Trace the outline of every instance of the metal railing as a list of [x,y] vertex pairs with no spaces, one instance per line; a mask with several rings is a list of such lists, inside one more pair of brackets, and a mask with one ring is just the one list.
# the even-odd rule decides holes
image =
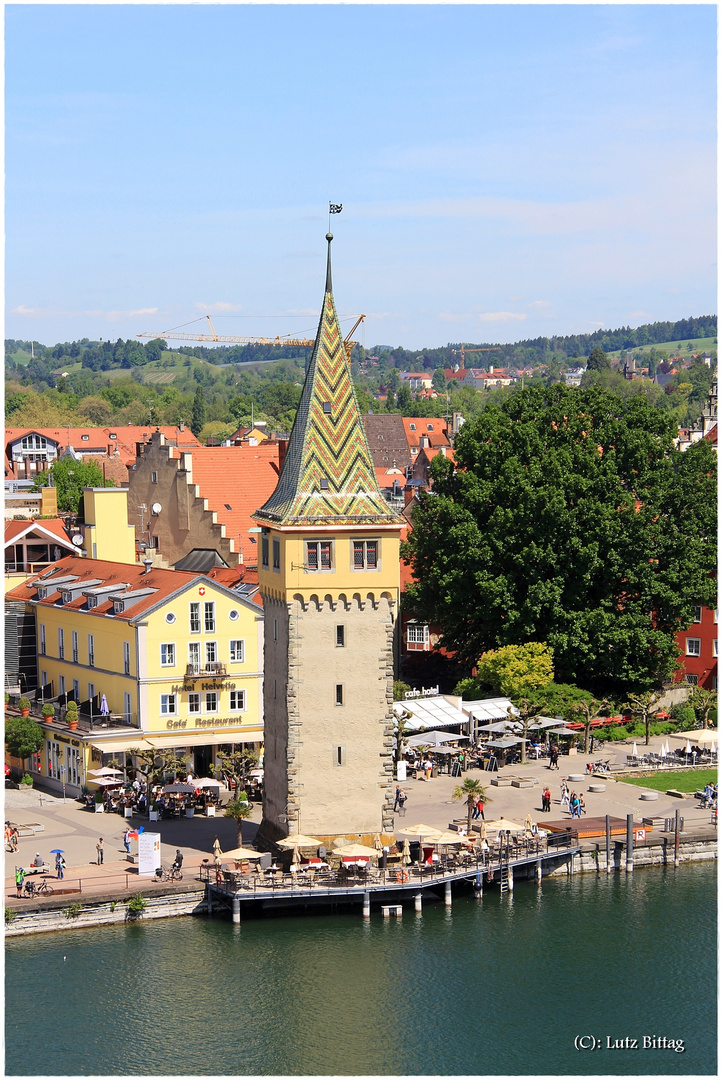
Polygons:
[[226,677],[226,665],[221,662],[209,662],[204,664],[200,663],[188,663],[186,667],[186,677],[203,677],[207,676]]

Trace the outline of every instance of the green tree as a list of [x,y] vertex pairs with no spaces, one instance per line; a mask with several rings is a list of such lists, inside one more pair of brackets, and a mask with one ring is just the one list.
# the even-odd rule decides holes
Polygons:
[[590,697],[579,702],[573,706],[573,712],[577,713],[584,724],[584,750],[585,754],[589,752],[589,738],[591,725],[592,721],[609,712],[610,702],[606,699],[599,701]]
[[24,760],[43,749],[44,741],[44,735],[43,731],[37,722],[29,717],[21,717],[7,716],[5,720],[5,744],[8,752],[13,756]]
[[62,512],[78,514],[83,487],[114,487],[115,483],[111,480],[105,481],[100,466],[93,462],[77,461],[71,458],[61,458],[53,464],[51,471],[38,474],[33,484],[33,491],[48,485],[52,475],[52,481],[57,490],[58,509]]
[[258,754],[244,745],[240,750],[231,752],[218,752],[218,758],[220,765],[219,772],[224,773],[233,777],[236,785],[236,793],[240,793],[245,787],[249,771],[257,765],[259,760]]
[[239,848],[243,842],[242,833],[242,823],[250,817],[252,812],[252,808],[246,799],[237,798],[232,800],[226,805],[225,812],[225,816],[234,819],[237,825],[237,841]]
[[400,387],[397,395],[396,408],[404,415],[409,415],[410,413],[413,400],[412,398],[411,391],[407,383],[403,383]]
[[149,814],[152,807],[152,800],[151,796],[152,788],[162,780],[166,775],[171,774],[175,780],[177,774],[187,768],[190,758],[178,756],[174,750],[167,750],[160,752],[155,749],[142,749],[138,747],[132,747],[127,751],[135,760],[135,768],[147,781],[147,809]]
[[194,435],[198,437],[206,421],[206,400],[202,385],[198,385],[195,394],[193,402],[191,422],[190,426]]
[[551,681],[538,690],[529,692],[527,696],[531,702],[542,704],[545,714],[554,717],[559,717],[568,722],[577,719],[575,709],[582,702],[592,700],[592,695],[578,686]]
[[652,688],[673,672],[679,654],[675,634],[691,622],[694,605],[714,606],[716,554],[716,456],[705,439],[683,453],[674,448],[675,423],[642,398],[620,399],[599,389],[581,390],[558,386],[518,391],[502,405],[491,404],[463,426],[455,441],[456,470],[439,454],[432,464],[433,495],[422,493],[413,510],[413,530],[402,553],[413,569],[414,582],[406,592],[410,612],[442,628],[442,644],[470,669],[486,650],[533,641],[545,642],[553,649],[555,669],[562,680],[614,698]]
[[544,704],[539,702],[532,703],[526,697],[515,700],[516,712],[510,707],[507,711],[509,720],[521,725],[521,736],[522,740],[521,759],[522,763],[526,762],[526,752],[528,733],[531,723],[537,719],[542,713],[544,709]]
[[717,691],[713,690],[708,690],[702,687],[696,686],[687,701],[686,704],[694,710],[696,721],[704,728],[709,726],[713,726],[710,721],[710,713],[717,708],[718,696]]
[[444,392],[446,389],[446,376],[443,368],[439,367],[434,370],[432,381],[432,385],[433,389],[440,393]]
[[553,679],[553,653],[551,648],[544,643],[528,642],[522,645],[510,645],[484,653],[479,659],[477,668],[480,679],[498,693],[513,699],[543,687]]
[[607,355],[599,346],[595,346],[591,351],[587,361],[587,370],[592,370],[603,371],[611,369],[611,365]]
[[490,797],[486,794],[486,789],[479,780],[472,778],[466,777],[462,784],[455,787],[451,797],[455,801],[465,801],[467,806],[467,834],[471,834],[471,828],[472,814],[477,802],[480,800],[485,804],[492,801]]
[[628,700],[623,707],[624,711],[631,713],[632,716],[640,718],[645,726],[645,745],[649,745],[650,737],[650,727],[652,716],[655,715],[659,708],[660,694],[649,692],[645,692],[640,694],[634,694],[630,695]]

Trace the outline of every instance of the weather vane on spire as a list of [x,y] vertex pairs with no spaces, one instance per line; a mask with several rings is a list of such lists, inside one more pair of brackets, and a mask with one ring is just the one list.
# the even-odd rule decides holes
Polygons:
[[342,204],[336,204],[329,202],[329,233],[330,231],[330,215],[341,213],[343,206]]

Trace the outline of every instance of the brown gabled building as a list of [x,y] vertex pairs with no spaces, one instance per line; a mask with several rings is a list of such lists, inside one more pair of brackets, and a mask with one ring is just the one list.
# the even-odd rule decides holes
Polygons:
[[404,471],[412,465],[412,458],[404,427],[404,418],[399,414],[362,414],[366,436],[375,469],[399,468]]

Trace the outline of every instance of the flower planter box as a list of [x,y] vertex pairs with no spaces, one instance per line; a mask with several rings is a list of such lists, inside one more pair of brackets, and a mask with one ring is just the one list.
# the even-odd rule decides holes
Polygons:
[[128,819],[133,817],[133,812],[132,808],[128,807],[124,807],[124,818]]
[[186,818],[193,818],[195,812],[193,808],[188,808],[185,810],[185,814]]
[[149,820],[152,821],[156,821],[156,823],[159,819],[159,815],[158,811],[154,811],[152,810],[150,811]]
[[206,807],[206,817],[216,817],[216,808],[213,804]]
[[103,813],[105,812],[105,808],[103,804],[101,803],[95,803],[95,813]]

